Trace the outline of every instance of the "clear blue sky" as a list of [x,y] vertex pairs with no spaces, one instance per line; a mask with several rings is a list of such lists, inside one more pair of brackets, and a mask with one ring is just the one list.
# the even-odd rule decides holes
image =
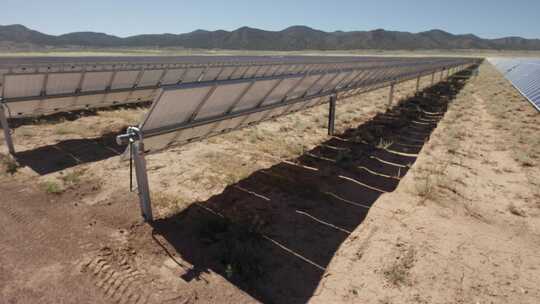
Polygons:
[[305,25],[326,31],[343,30],[369,30],[379,28],[416,32],[436,28],[459,34],[471,33],[488,38],[507,36],[522,36],[528,38],[540,38],[540,0],[411,0],[407,1],[371,0],[261,0],[194,0],[190,1],[176,0],[88,0],[84,1],[66,0],[0,0],[0,24],[4,25],[18,23],[49,34],[59,34],[76,31],[91,31],[104,32],[122,37],[142,33],[182,33],[200,29],[214,30],[218,29],[233,30],[242,26],[247,26],[270,30],[280,30],[292,25]]

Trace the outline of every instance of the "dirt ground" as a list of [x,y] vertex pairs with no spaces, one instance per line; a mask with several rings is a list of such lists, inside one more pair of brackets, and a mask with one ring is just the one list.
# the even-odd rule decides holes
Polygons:
[[[540,299],[539,279],[540,187],[538,180],[540,149],[538,134],[540,115],[486,62],[479,76],[466,81],[460,78],[426,89],[421,96],[412,97],[416,81],[400,84],[395,96],[402,101],[386,111],[388,88],[338,101],[335,137],[326,136],[327,106],[322,106],[245,129],[147,157],[153,202],[158,219],[152,225],[141,222],[137,196],[129,191],[129,164],[118,159],[122,149],[114,144],[114,138],[125,126],[136,124],[145,108],[120,109],[56,117],[15,126],[14,138],[18,154],[18,165],[3,155],[0,182],[0,302],[11,303],[465,303],[537,303]],[[424,77],[421,87],[428,87],[432,78]]]

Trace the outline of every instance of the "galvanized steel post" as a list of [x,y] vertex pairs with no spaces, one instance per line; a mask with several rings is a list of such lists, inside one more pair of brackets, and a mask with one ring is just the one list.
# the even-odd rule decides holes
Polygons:
[[337,98],[336,94],[334,94],[330,96],[329,104],[329,108],[328,127],[328,134],[329,136],[333,136],[334,135],[335,123],[335,118],[336,102],[336,98]]
[[5,141],[8,148],[9,153],[13,155],[15,154],[15,150],[14,145],[12,139],[11,132],[5,113],[5,107],[0,98],[0,124],[3,130],[4,134]]
[[416,87],[416,89],[415,93],[418,93],[419,92],[420,84],[420,80],[421,76],[420,74],[417,78]]
[[435,72],[433,72],[432,75],[431,81],[431,85],[434,85],[435,77]]
[[144,143],[140,140],[132,144],[132,151],[131,151],[135,166],[137,185],[137,191],[139,196],[140,204],[142,215],[146,222],[152,222],[153,218],[151,202],[145,157],[144,156]]

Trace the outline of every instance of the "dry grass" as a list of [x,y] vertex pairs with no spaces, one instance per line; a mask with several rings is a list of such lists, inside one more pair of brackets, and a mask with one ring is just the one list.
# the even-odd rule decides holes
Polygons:
[[134,109],[123,109],[103,111],[98,111],[98,116],[109,119],[113,119],[119,123],[127,125],[135,125],[139,123],[142,117],[147,110],[147,108],[138,108]]
[[12,157],[8,156],[0,155],[0,167],[2,167],[1,173],[2,172],[6,174],[12,175],[16,173],[19,167],[19,164]]
[[77,122],[64,122],[55,126],[54,131],[53,129],[54,134],[63,136],[64,135],[76,135],[82,137],[91,137],[96,135],[97,126],[90,124],[88,125]]
[[411,246],[400,255],[396,257],[396,261],[389,267],[384,271],[384,276],[388,282],[397,287],[408,285],[408,286],[412,285],[412,281],[410,273],[411,268],[413,268],[415,262],[415,258],[416,252]]
[[53,180],[47,180],[42,183],[41,186],[46,193],[58,195],[63,193],[66,189],[58,182]]
[[173,195],[162,192],[152,192],[151,196],[154,208],[158,211],[160,217],[166,217],[180,212],[189,206],[189,201],[182,196],[178,195]]
[[72,170],[67,173],[60,176],[60,179],[63,183],[64,188],[69,188],[73,187],[77,185],[82,181],[82,177],[83,177],[87,170],[85,169],[75,169],[73,170]]

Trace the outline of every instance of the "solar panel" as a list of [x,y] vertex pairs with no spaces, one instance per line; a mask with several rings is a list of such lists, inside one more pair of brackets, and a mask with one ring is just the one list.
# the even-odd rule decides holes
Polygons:
[[536,58],[489,58],[489,60],[512,84],[539,112],[540,110],[540,59]]

